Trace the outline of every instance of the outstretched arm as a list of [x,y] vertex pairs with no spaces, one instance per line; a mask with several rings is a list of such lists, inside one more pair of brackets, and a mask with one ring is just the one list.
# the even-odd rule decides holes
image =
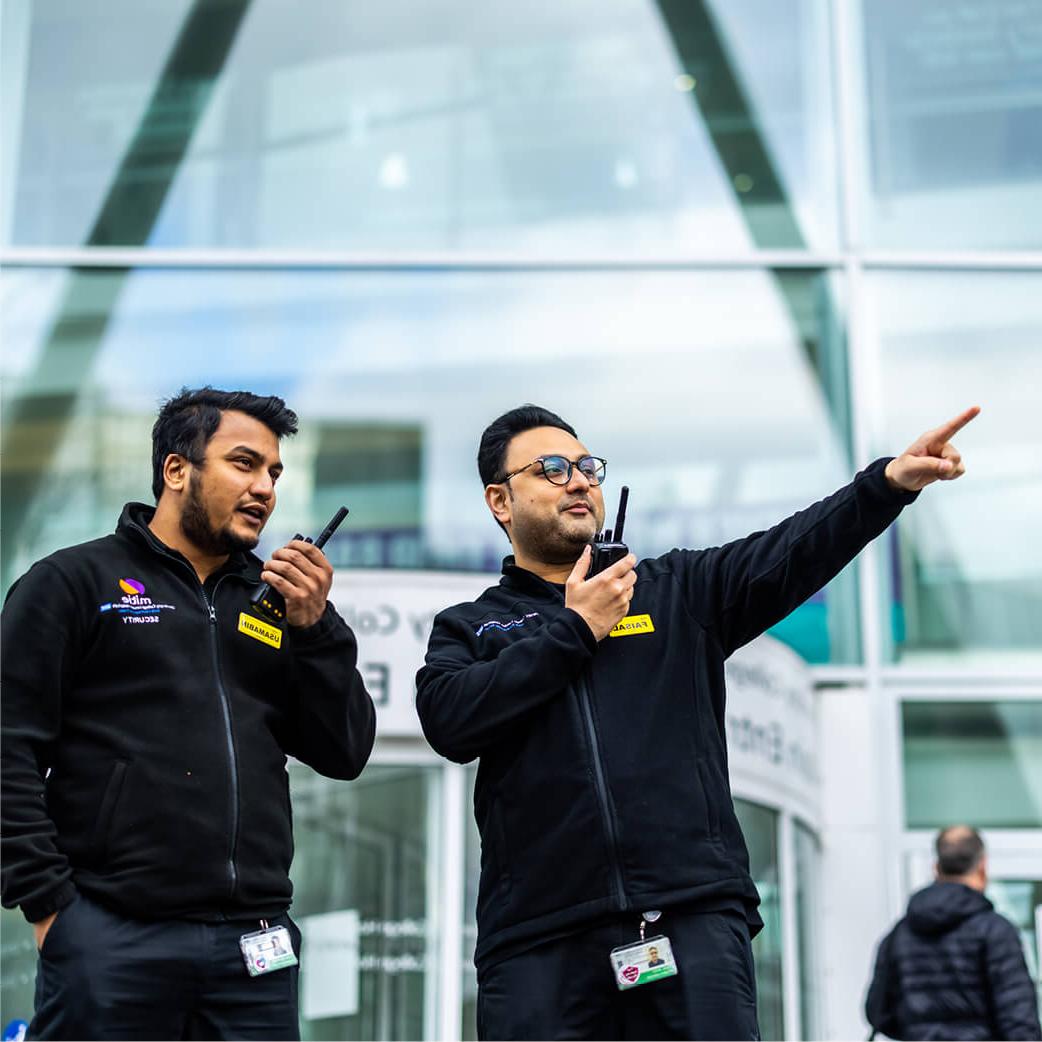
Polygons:
[[885,530],[926,485],[938,480],[953,480],[966,471],[961,458],[949,439],[980,412],[975,406],[949,422],[922,435],[897,458],[875,461],[842,489],[763,532],[759,532],[720,547],[700,551],[674,550],[663,559],[678,572],[692,615],[715,636],[726,656],[785,617],[835,576],[872,540]]

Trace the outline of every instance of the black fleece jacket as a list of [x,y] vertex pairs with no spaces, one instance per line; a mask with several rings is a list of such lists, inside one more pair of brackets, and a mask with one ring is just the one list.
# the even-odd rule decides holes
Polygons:
[[154,510],[142,504],[126,505],[115,534],[54,553],[36,564],[12,587],[3,610],[2,819],[2,896],[5,907],[20,906],[27,919],[37,921],[67,905],[79,890],[125,915],[147,919],[267,918],[286,911],[293,891],[288,876],[293,846],[286,757],[291,754],[331,778],[355,778],[368,760],[375,736],[375,710],[356,667],[355,636],[331,606],[311,628],[264,629],[252,621],[247,598],[260,582],[261,561],[253,554],[236,554],[202,586],[187,558],[163,545],[147,527]]
[[682,906],[744,908],[753,931],[759,929],[758,898],[730,793],[725,738],[724,661],[731,653],[780,620],[837,574],[867,542],[884,530],[915,495],[893,492],[883,474],[887,460],[879,460],[830,497],[767,530],[721,547],[699,551],[677,550],[640,563],[626,627],[598,644],[582,617],[564,606],[563,590],[506,561],[499,585],[436,616],[424,667],[417,676],[417,707],[425,734],[436,751],[461,764],[479,757],[474,810],[482,842],[476,963],[481,968],[541,940],[571,932],[615,912]]
[[1042,1039],[1035,986],[1028,971],[1017,929],[994,909],[990,901],[977,891],[958,882],[938,882],[911,896],[907,913],[881,943],[866,1003],[866,1015],[873,1028],[894,1038],[914,1040]]

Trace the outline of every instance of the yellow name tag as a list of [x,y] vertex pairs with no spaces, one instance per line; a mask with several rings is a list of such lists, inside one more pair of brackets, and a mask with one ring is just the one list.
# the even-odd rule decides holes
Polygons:
[[282,630],[261,620],[243,611],[239,616],[238,631],[279,650],[282,640]]
[[655,628],[649,613],[624,617],[609,633],[609,637],[619,637],[654,632]]

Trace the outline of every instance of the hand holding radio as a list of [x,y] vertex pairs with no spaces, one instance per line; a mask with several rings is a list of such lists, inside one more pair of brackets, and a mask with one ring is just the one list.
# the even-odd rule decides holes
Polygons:
[[598,641],[602,640],[627,613],[636,580],[636,559],[622,541],[629,491],[628,486],[622,486],[615,527],[596,534],[591,544],[586,547],[566,583],[565,604],[582,616]]
[[333,569],[321,548],[346,516],[349,509],[342,507],[314,542],[298,534],[290,543],[274,552],[271,559],[265,563],[261,576],[265,583],[249,598],[254,610],[265,619],[276,624],[286,621],[292,626],[301,628],[313,625],[322,617],[332,583]]
[[587,545],[565,583],[565,605],[583,617],[597,641],[602,640],[627,613],[636,580],[636,557],[628,553],[591,578],[587,577],[595,551],[592,546]]

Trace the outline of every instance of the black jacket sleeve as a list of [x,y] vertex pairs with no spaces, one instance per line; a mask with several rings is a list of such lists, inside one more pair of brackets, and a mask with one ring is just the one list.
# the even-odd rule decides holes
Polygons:
[[292,736],[285,751],[325,776],[340,779],[356,779],[367,762],[375,741],[375,708],[357,668],[357,643],[353,633],[331,604],[327,604],[324,615],[315,625],[304,628],[287,627],[294,660],[294,676]]
[[893,979],[893,964],[891,954],[893,931],[880,944],[877,953],[873,976],[865,1002],[865,1017],[874,1030],[894,1038],[900,1036],[900,1026],[897,1016],[896,1001],[896,992]]
[[674,550],[663,558],[678,575],[693,615],[705,628],[714,634],[726,657],[785,617],[840,572],[866,544],[885,530],[918,494],[893,491],[884,475],[888,458],[877,460],[839,491],[763,532],[759,532],[717,548],[702,551]]
[[451,608],[435,618],[424,666],[417,673],[417,710],[426,739],[435,750],[452,761],[466,764],[499,740],[534,709],[565,691],[594,654],[597,643],[585,620],[570,608],[530,637],[513,642],[490,661],[479,661],[473,626],[452,614]]
[[1016,929],[1008,920],[996,914],[989,925],[985,940],[985,969],[990,1000],[995,1038],[1013,1040],[1042,1040],[1036,989],[1027,967],[1019,935]]
[[11,589],[2,612],[2,722],[0,746],[3,797],[0,842],[2,870],[2,902],[5,907],[19,907],[30,922],[41,920],[71,902],[75,896],[71,865],[56,844],[57,831],[47,812],[44,781],[61,728],[63,692],[67,689],[81,639],[83,610],[63,574],[46,560],[38,563]]

